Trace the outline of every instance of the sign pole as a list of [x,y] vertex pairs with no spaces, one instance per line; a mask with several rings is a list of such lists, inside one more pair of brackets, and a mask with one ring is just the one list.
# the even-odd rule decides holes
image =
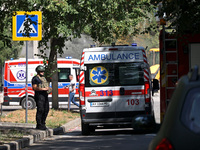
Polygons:
[[26,90],[26,111],[25,118],[25,122],[28,123],[28,41],[26,41],[26,87],[25,85],[26,89],[25,92]]
[[[15,14],[17,14],[12,16],[12,37],[13,41],[26,41],[26,74],[24,79],[23,80],[26,78],[25,88],[26,100],[25,105],[26,109],[25,114],[25,122],[28,123],[28,41],[38,41],[42,40],[42,12],[40,11],[30,11],[32,12],[26,11],[16,11],[12,13]],[[26,26],[27,22],[29,25],[29,27]],[[30,20],[32,21],[30,22],[35,22],[29,24]],[[26,30],[28,27],[28,31]],[[28,32],[29,34],[26,33]]]
[[[68,112],[70,112],[70,97],[68,93]],[[69,91],[69,87],[68,90]],[[70,93],[71,92],[69,92],[69,93]]]

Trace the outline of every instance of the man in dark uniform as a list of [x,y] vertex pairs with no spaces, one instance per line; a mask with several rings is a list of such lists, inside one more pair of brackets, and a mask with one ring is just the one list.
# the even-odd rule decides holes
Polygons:
[[40,65],[36,68],[37,75],[32,78],[32,87],[35,92],[35,99],[37,108],[36,119],[37,124],[36,129],[45,130],[47,129],[45,125],[46,124],[45,122],[49,111],[49,107],[48,94],[49,93],[51,92],[51,88],[50,88],[48,83],[45,77],[44,78],[44,73],[45,69],[44,66]]

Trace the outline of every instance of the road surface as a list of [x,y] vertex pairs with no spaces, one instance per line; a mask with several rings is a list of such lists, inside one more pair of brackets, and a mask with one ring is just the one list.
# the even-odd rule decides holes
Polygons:
[[89,136],[82,136],[81,133],[80,127],[77,127],[70,132],[63,135],[54,136],[45,140],[35,144],[27,148],[23,149],[24,150],[63,150],[67,149],[72,150],[101,150],[99,149],[108,150],[147,150],[148,146],[150,142],[155,136],[155,134],[134,134],[132,129],[112,129],[106,130],[104,129],[98,130],[91,135]]
[[[67,149],[72,150],[96,150],[100,149],[107,150],[147,150],[150,142],[156,135],[155,133],[149,134],[135,134],[133,130],[131,129],[98,129],[93,133],[89,136],[82,136],[81,133],[81,127],[79,126],[67,133],[63,135],[59,135],[48,138],[27,148],[23,149],[26,150],[63,150]],[[158,123],[160,122],[160,105],[159,98],[160,94],[159,93],[155,93],[154,100],[154,112],[157,124]]]

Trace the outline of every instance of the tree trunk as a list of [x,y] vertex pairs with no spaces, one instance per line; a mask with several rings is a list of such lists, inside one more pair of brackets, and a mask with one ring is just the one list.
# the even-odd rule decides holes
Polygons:
[[[57,51],[55,47],[57,41],[56,38],[52,38],[50,42],[51,42],[50,52],[48,66],[50,70],[54,71],[53,75],[52,76],[52,107],[53,109],[57,109],[59,108],[58,103],[58,80],[57,65]],[[52,63],[53,61],[53,65]]]

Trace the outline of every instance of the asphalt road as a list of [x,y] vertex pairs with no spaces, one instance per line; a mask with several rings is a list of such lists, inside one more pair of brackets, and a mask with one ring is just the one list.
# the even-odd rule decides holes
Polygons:
[[[62,150],[66,149],[75,150],[96,150],[100,149],[107,150],[114,150],[112,149],[119,150],[147,150],[150,142],[156,135],[155,133],[149,134],[135,134],[133,130],[125,128],[126,129],[99,129],[97,130],[89,136],[82,136],[81,133],[81,127],[79,126],[67,133],[63,135],[59,135],[48,138],[27,148],[23,149],[26,150]],[[160,112],[159,93],[156,93],[154,97],[154,115],[155,113],[156,122],[159,123],[160,121]]]
[[[102,149],[109,150],[113,149],[118,150],[130,150],[128,149],[135,150],[145,150],[147,149],[150,142],[156,135],[157,134],[135,134],[132,129],[99,129],[97,130],[89,136],[82,136],[81,134],[81,130],[80,126],[77,127],[71,130],[72,131],[63,135],[59,135],[48,138],[29,147],[24,149],[25,150],[62,150],[66,149],[75,150],[94,150]],[[160,94],[156,92],[153,98],[154,100],[154,110],[155,118],[157,123],[160,123],[160,105],[159,98]],[[3,106],[3,114],[19,109],[22,109],[21,106]],[[72,108],[75,107],[72,104]],[[66,108],[64,107],[62,106],[62,108]]]
[[98,130],[91,135],[89,136],[82,136],[81,134],[80,127],[77,127],[70,132],[64,135],[62,135],[54,136],[45,140],[35,144],[29,147],[24,149],[25,150],[62,150],[66,149],[75,150],[96,150],[100,149],[107,150],[138,150],[145,150],[147,149],[150,142],[155,136],[155,134],[134,134],[132,129],[124,129],[106,130],[104,129]]

